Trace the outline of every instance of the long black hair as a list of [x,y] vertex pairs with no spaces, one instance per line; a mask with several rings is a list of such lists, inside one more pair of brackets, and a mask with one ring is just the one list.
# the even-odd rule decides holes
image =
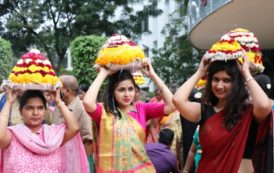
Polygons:
[[138,88],[140,87],[136,84],[132,75],[128,70],[120,70],[108,77],[108,84],[103,97],[103,101],[105,105],[106,112],[112,114],[116,117],[117,117],[121,118],[121,114],[117,107],[118,107],[118,104],[114,96],[114,91],[116,87],[117,87],[119,83],[125,80],[131,80],[134,85],[134,87]]
[[204,104],[210,104],[214,106],[218,103],[218,99],[214,94],[212,90],[212,84],[211,86],[213,75],[220,71],[226,71],[227,73],[231,78],[232,86],[230,95],[227,97],[227,101],[224,110],[224,125],[227,130],[228,130],[232,129],[237,122],[241,119],[242,112],[246,109],[246,104],[245,104],[248,97],[248,94],[243,76],[242,76],[237,64],[236,60],[231,60],[227,61],[215,61],[210,64],[208,71],[207,77],[207,81],[208,81],[205,89],[204,92],[202,100]]

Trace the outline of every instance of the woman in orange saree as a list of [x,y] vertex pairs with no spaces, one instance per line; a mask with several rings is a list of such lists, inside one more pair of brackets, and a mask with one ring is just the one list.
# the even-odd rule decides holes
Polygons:
[[[147,103],[139,102],[134,104],[135,90],[137,86],[131,74],[128,70],[121,70],[114,72],[100,66],[100,71],[98,75],[91,85],[85,96],[83,101],[85,108],[95,123],[94,138],[95,136],[95,160],[97,172],[104,173],[154,173],[156,172],[154,167],[147,155],[144,148],[146,124],[147,120],[161,116],[167,115],[175,110],[175,109],[172,103],[172,93],[156,74],[153,69],[150,63],[148,63],[147,68],[142,70],[146,75],[151,78],[158,88],[162,90],[165,101],[164,103]],[[108,84],[105,94],[105,98],[102,105],[96,102],[99,89],[106,77],[109,77]]]

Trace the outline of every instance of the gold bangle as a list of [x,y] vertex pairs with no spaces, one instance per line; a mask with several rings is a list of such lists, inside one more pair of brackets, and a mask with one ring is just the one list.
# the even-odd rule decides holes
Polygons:
[[61,102],[56,106],[60,108],[62,106],[66,104],[63,102]]
[[246,79],[246,83],[252,80],[255,80],[253,79],[255,78],[251,77]]

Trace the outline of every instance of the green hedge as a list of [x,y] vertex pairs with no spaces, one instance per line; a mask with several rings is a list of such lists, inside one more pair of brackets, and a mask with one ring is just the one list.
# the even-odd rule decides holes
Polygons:
[[77,79],[80,84],[84,83],[89,84],[94,80],[97,75],[97,72],[96,72],[94,67],[93,66],[99,50],[106,40],[106,39],[107,38],[99,36],[92,35],[88,36],[81,36],[72,41],[70,45],[70,49],[72,58],[73,73]]
[[12,51],[10,42],[9,42],[5,40],[0,37],[0,70],[0,83],[1,81],[1,84],[3,79],[7,79],[10,72],[12,68],[13,58],[13,53]]

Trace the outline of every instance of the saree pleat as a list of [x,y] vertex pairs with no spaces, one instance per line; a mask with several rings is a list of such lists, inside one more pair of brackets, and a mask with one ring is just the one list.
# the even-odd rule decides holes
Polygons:
[[[202,147],[203,152],[202,157],[199,163],[199,166],[197,172],[200,173],[237,173],[241,162],[245,147],[248,134],[252,119],[252,110],[251,108],[244,112],[241,120],[231,131],[227,131],[223,126],[223,112],[216,113],[215,115],[210,117],[201,127],[200,132],[200,140]],[[209,145],[206,143],[211,143],[214,145]]]
[[[243,159],[243,154],[245,149],[251,123],[253,118],[252,107],[250,107],[242,114],[242,118],[236,126],[230,131],[225,130],[223,126],[223,112],[216,113],[215,115],[211,117],[201,126],[200,135],[200,140],[202,147],[203,153],[199,165],[197,172],[200,173],[237,173],[242,159]],[[273,173],[273,115],[269,115],[267,119],[259,125],[258,130],[256,136],[256,143],[252,158],[254,168],[256,173]],[[209,146],[208,143],[214,144]]]

